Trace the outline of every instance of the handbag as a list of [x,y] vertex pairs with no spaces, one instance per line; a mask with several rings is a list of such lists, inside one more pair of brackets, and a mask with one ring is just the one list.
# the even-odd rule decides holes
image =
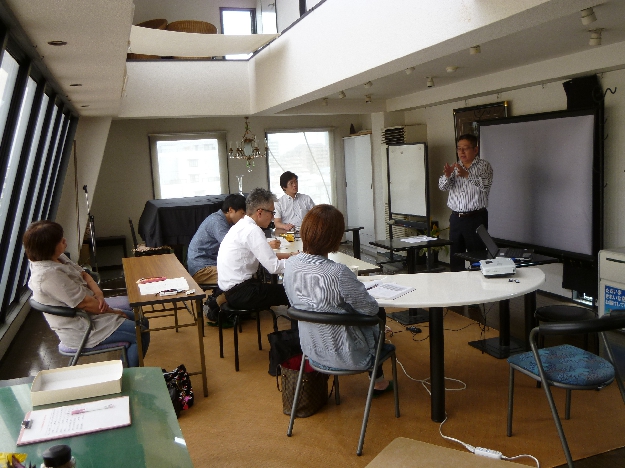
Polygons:
[[190,378],[183,363],[181,364],[169,373],[163,370],[163,374],[177,418],[179,417],[181,411],[189,409],[194,404],[194,396]]
[[270,344],[269,359],[269,368],[268,373],[273,376],[277,376],[280,364],[295,356],[302,354],[299,337],[299,333],[297,329],[288,329],[270,333],[267,335]]
[[[322,407],[326,405],[329,397],[328,392],[328,381],[329,375],[315,371],[306,361],[298,403],[295,416],[299,418],[309,417],[319,411]],[[298,355],[284,362],[279,366],[282,384],[282,393],[283,413],[287,415],[291,414],[298,376],[301,363],[302,355]],[[278,376],[276,376],[278,390],[280,390],[278,383]]]

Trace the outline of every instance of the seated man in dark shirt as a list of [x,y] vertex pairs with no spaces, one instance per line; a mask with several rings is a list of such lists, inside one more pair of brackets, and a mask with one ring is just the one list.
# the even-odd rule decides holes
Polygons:
[[[195,234],[188,248],[187,267],[194,280],[200,284],[214,284],[218,283],[217,256],[221,242],[230,228],[245,216],[246,202],[242,195],[232,194],[226,197],[220,210],[208,216],[202,223]],[[209,308],[207,317],[212,320],[216,320],[216,314],[220,307],[225,301],[225,296],[219,291],[214,291],[213,296],[208,302]]]

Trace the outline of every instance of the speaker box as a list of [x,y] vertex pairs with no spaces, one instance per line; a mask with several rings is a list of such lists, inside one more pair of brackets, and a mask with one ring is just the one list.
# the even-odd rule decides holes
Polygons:
[[574,110],[594,108],[599,106],[602,101],[603,95],[603,91],[599,81],[597,75],[590,75],[569,80],[563,83],[564,90],[567,97],[567,110]]

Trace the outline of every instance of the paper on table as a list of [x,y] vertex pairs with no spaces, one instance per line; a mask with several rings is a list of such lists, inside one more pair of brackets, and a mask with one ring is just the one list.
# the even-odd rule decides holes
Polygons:
[[138,284],[139,290],[141,295],[156,294],[162,291],[169,290],[174,290],[185,291],[189,289],[188,283],[184,277],[180,277],[178,278],[173,278],[162,281],[143,284]]
[[437,238],[424,235],[418,235],[420,236],[415,236],[406,238],[402,238],[401,241],[409,243],[415,243],[427,241],[432,240],[436,240]]
[[29,428],[22,427],[16,445],[23,445],[79,435],[127,426],[131,424],[129,396],[122,397],[39,410],[33,410],[26,414],[25,421],[32,421]]
[[394,283],[380,283],[368,289],[369,294],[377,299],[385,299],[392,300],[404,295],[410,292],[415,290],[415,288],[401,285]]

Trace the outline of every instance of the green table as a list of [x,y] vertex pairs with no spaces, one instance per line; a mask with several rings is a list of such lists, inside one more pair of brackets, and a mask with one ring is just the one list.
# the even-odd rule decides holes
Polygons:
[[[121,467],[128,468],[189,467],[193,466],[160,369],[156,368],[143,367],[123,369],[122,393],[83,400],[84,402],[120,396],[130,396],[131,426],[90,434],[27,445],[15,446],[21,422],[28,411],[32,410],[29,384],[18,385],[0,388],[0,452],[11,452],[24,453],[28,455],[27,461],[39,466],[42,461],[42,454],[48,447],[58,444],[68,444],[79,468],[105,468]],[[77,403],[73,401],[50,405],[40,406],[35,409],[47,408]]]

